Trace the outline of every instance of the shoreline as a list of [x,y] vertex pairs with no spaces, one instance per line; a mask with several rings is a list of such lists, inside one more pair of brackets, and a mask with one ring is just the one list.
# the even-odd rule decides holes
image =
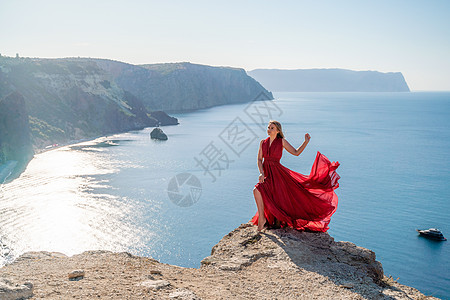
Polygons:
[[[72,140],[65,143],[59,144],[54,144],[57,146],[51,146],[49,149],[48,146],[44,148],[35,149],[35,155],[41,154],[47,152],[69,146],[73,146],[81,143],[93,141],[100,138],[105,137],[105,138],[109,136],[110,135],[106,135],[102,136],[99,136],[91,138],[88,138],[76,140]],[[111,134],[113,135],[120,134],[130,132],[128,131],[124,132],[117,133]]]
[[[82,143],[94,141],[101,138],[107,138],[110,136],[127,133],[133,131],[140,130],[144,130],[148,128],[155,128],[150,126],[151,127],[144,127],[144,128],[125,131],[122,132],[112,133],[108,135],[103,135],[90,138],[86,138],[75,140],[71,140],[64,143],[60,143],[54,144],[50,147],[39,148],[33,149],[34,153],[32,158],[22,166],[24,170],[17,170],[16,167],[22,164],[17,163],[12,170],[11,174],[7,176],[8,177],[14,174],[13,178],[10,178],[7,182],[6,179],[8,178],[2,178],[2,168],[6,164],[0,165],[0,187],[2,184],[6,184],[18,178],[23,171],[24,171],[35,155],[39,155],[50,151],[57,150],[64,147],[73,146]],[[164,125],[167,126],[174,126],[172,125]]]
[[4,164],[0,165],[0,185],[4,184],[7,181],[8,177],[12,175],[16,166],[18,163],[18,161],[12,160],[8,160],[10,161],[6,161]]
[[[80,143],[92,141],[102,137],[101,135],[97,137],[77,140],[72,140],[66,143],[60,144],[55,144],[56,146],[49,148],[42,148],[34,149],[34,153],[32,157],[27,161],[21,161],[23,162],[15,161],[8,161],[4,164],[0,164],[0,185],[7,184],[20,177],[20,176],[26,169],[29,163],[33,160],[35,156],[54,150],[69,146],[76,145]],[[12,165],[11,167],[12,162],[16,162]],[[6,175],[4,174],[9,173]]]

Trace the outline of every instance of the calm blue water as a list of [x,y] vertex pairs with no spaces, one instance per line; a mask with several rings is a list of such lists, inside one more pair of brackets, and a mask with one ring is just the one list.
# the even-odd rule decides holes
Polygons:
[[[151,256],[163,262],[196,268],[221,238],[240,224],[248,221],[256,211],[251,189],[258,180],[256,158],[259,142],[266,134],[254,109],[257,104],[265,122],[271,117],[281,121],[287,140],[298,148],[307,132],[312,136],[310,144],[298,158],[285,152],[281,162],[290,169],[308,174],[317,151],[321,151],[331,160],[340,162],[339,207],[332,219],[329,232],[336,240],[348,241],[373,250],[383,265],[386,275],[391,275],[401,283],[415,287],[428,295],[450,299],[450,242],[434,242],[417,236],[415,228],[438,227],[450,238],[450,192],[448,188],[450,179],[450,92],[416,92],[412,93],[275,93],[276,101],[226,106],[177,115],[181,125],[162,128],[169,137],[168,141],[154,141],[149,138],[150,129],[111,136],[71,147],[65,147],[37,155],[20,178],[0,187],[0,248],[4,263],[12,260],[23,252],[33,250],[59,251],[69,255],[92,249],[107,249]],[[169,198],[167,190],[170,180],[179,173],[188,173],[197,177],[201,184],[201,195],[191,207],[176,206]],[[206,165],[208,158],[213,158],[209,173],[205,172],[195,158]],[[189,192],[185,184],[178,193],[185,195]]]

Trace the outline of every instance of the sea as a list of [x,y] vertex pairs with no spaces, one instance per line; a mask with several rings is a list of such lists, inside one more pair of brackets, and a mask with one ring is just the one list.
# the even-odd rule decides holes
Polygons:
[[179,125],[162,127],[169,140],[154,140],[150,138],[151,128],[118,134],[57,148],[36,155],[18,179],[0,185],[0,266],[9,263],[26,251],[55,251],[70,255],[97,249],[128,252],[157,259],[162,262],[187,267],[199,267],[202,259],[210,255],[211,249],[221,238],[241,224],[249,221],[256,212],[252,189],[258,180],[257,155],[259,141],[267,137],[266,128],[269,119],[280,120],[287,140],[295,147],[301,146],[305,133],[311,134],[311,141],[298,158],[284,151],[281,163],[290,169],[308,175],[318,150],[332,161],[339,161],[340,187],[336,190],[340,205],[331,220],[329,234],[337,241],[348,241],[374,251],[386,274],[400,283],[414,287],[428,295],[450,300],[450,242],[437,242],[419,236],[415,229],[438,228],[450,239],[450,92],[370,93],[284,93],[278,92],[273,101],[256,100],[248,103],[221,106],[173,115],[179,119]]

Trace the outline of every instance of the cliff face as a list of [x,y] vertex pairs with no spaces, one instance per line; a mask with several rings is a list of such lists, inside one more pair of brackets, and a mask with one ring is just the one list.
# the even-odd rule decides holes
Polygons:
[[97,64],[109,73],[113,75],[115,80],[120,87],[133,93],[137,97],[142,100],[148,109],[153,110],[176,111],[186,111],[227,104],[248,102],[254,100],[263,92],[267,99],[273,99],[273,95],[252,78],[242,69],[223,67],[216,67],[186,63],[177,63],[146,65],[135,66],[106,60],[97,60]]
[[[212,254],[203,260],[200,268],[196,269],[168,265],[149,258],[134,256],[127,253],[114,253],[106,251],[88,251],[78,255],[68,257],[60,253],[38,252],[25,253],[13,263],[0,269],[0,280],[22,284],[22,289],[29,294],[33,294],[36,299],[56,299],[67,298],[88,299],[92,298],[145,299],[332,299],[436,299],[431,297],[426,297],[415,289],[398,283],[391,278],[384,276],[381,264],[375,260],[375,254],[371,251],[347,242],[336,242],[326,233],[299,232],[292,229],[269,230],[259,234],[254,225],[242,224],[223,238],[212,250]],[[81,269],[84,276],[77,281],[69,281],[68,274]]]
[[136,129],[158,125],[157,121],[147,115],[148,112],[140,100],[131,94],[121,89],[111,80],[111,76],[98,67],[95,62],[87,60],[79,61],[59,59],[50,60],[44,59],[16,59],[1,57],[0,62],[0,97],[13,91],[20,93],[24,100],[23,106],[28,110],[31,133],[31,139],[35,148],[43,148],[47,145]]
[[80,58],[54,59],[37,59],[0,57],[0,99],[13,92],[18,92],[23,95],[24,105],[29,114],[31,138],[34,148],[42,148],[48,145],[153,126],[178,124],[178,120],[169,116],[163,111],[184,111],[226,104],[252,101],[263,92],[266,99],[273,99],[272,95],[253,79],[247,75],[243,69],[204,66],[187,63],[148,65],[138,66],[110,60]]
[[9,160],[13,160],[23,164],[28,162],[34,154],[30,137],[30,131],[28,118],[28,114],[25,108],[25,103],[24,98],[17,91],[2,99],[0,97],[0,165]]
[[401,72],[393,73],[384,73],[373,71],[355,71],[340,69],[310,69],[288,70],[266,69],[259,69],[247,72],[262,84],[273,91],[286,92],[409,92],[410,90]]

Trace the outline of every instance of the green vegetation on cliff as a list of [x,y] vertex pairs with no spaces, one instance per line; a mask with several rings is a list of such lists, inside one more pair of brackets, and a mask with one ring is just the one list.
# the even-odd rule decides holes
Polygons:
[[61,129],[51,125],[42,120],[35,117],[29,116],[29,121],[31,133],[36,144],[45,144],[50,142],[52,144],[56,143],[61,140],[65,138],[65,132]]

